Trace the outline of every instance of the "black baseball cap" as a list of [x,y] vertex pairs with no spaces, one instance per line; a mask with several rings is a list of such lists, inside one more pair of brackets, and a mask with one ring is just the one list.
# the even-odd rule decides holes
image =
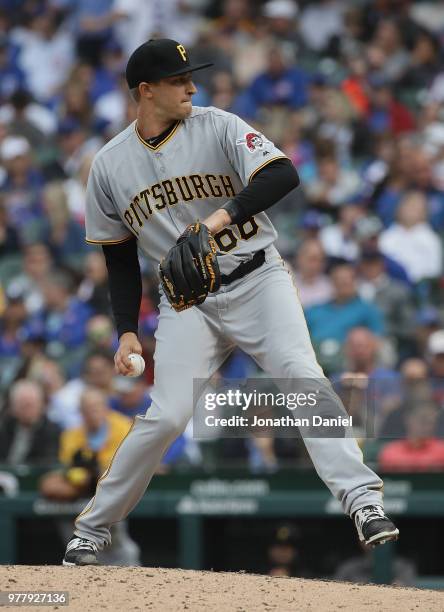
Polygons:
[[128,61],[126,69],[126,79],[130,90],[136,87],[142,82],[154,82],[168,77],[175,76],[189,72],[198,70],[212,66],[212,63],[207,63],[195,65],[191,64],[189,60],[188,52],[181,43],[171,39],[151,39],[141,45],[133,52]]

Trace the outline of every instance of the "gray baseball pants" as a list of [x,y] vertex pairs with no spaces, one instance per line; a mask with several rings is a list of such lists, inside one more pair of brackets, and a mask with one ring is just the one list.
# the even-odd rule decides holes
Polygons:
[[[324,375],[315,357],[301,305],[291,277],[274,247],[269,247],[266,252],[266,263],[242,279],[223,287],[199,306],[177,314],[162,297],[158,328],[156,332],[155,379],[151,405],[145,416],[136,417],[129,433],[120,444],[110,465],[98,483],[95,495],[75,521],[75,535],[94,541],[100,549],[111,542],[110,526],[126,517],[143,496],[154,472],[170,444],[185,428],[193,412],[193,380],[209,378],[219,368],[236,345],[253,357],[269,376],[277,379],[302,378],[323,379]],[[354,437],[334,438],[304,438],[304,441],[317,473],[341,504],[345,513],[350,514],[367,505],[382,504],[382,481],[363,461],[361,451]],[[331,402],[340,402],[333,392]]]

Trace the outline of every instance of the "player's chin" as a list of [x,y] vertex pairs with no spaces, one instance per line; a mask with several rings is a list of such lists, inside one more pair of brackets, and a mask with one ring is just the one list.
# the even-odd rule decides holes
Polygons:
[[181,102],[180,114],[181,112],[181,118],[185,118],[187,117],[191,114],[192,110],[192,105],[191,101]]

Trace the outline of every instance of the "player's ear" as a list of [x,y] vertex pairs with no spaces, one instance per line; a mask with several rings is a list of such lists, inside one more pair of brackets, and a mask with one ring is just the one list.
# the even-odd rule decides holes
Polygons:
[[153,91],[152,84],[147,82],[141,82],[138,87],[139,92],[140,96],[141,99],[146,98],[150,99],[153,95]]

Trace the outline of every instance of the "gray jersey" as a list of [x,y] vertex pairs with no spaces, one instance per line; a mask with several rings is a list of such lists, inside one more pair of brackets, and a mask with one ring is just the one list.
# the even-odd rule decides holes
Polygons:
[[[166,138],[154,148],[139,135],[135,121],[103,147],[94,160],[88,180],[86,210],[86,238],[89,243],[114,244],[136,237],[140,248],[150,259],[159,263],[189,224],[204,219],[241,191],[252,179],[258,171],[273,160],[286,156],[261,134],[235,115],[213,107],[204,108],[194,107],[190,117],[178,122]],[[265,213],[259,213],[242,224],[229,226],[215,236],[218,245],[222,272],[228,273],[238,265],[240,260],[250,258],[251,254],[270,245],[276,239],[276,231]]]

